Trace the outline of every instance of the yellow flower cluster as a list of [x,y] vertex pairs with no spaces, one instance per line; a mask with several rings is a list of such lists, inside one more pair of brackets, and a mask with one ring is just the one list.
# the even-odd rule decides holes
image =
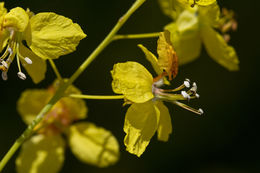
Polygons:
[[[199,114],[203,113],[202,109],[196,110],[178,101],[181,100],[187,100],[200,97],[197,93],[197,87],[194,82],[191,89],[189,80],[185,80],[183,84],[177,88],[172,90],[166,90],[159,88],[164,84],[169,84],[168,80],[162,77],[170,76],[174,73],[173,77],[175,77],[177,73],[177,57],[172,47],[167,41],[167,32],[160,33],[160,37],[158,41],[158,49],[159,59],[143,46],[139,45],[159,76],[153,79],[152,75],[139,63],[130,61],[123,63],[119,63],[115,64],[111,73],[113,78],[112,85],[113,91],[118,94],[124,94],[126,103],[130,103],[131,105],[128,109],[125,116],[124,131],[126,135],[124,139],[124,143],[127,151],[138,156],[142,155],[156,131],[158,134],[158,140],[167,141],[172,131],[171,117],[167,108],[162,101],[170,102],[182,107],[195,113]],[[171,94],[171,92],[181,91],[181,93],[177,94]],[[186,88],[190,88],[188,91],[181,90]],[[165,49],[163,54],[161,51]]]
[[44,79],[46,70],[46,66],[45,59],[55,59],[74,51],[80,40],[86,36],[78,24],[72,22],[72,20],[63,16],[51,12],[34,14],[28,10],[26,11],[19,7],[13,8],[8,12],[4,7],[4,3],[0,2],[0,52],[3,52],[0,58],[0,69],[2,72],[2,78],[7,81],[7,72],[11,64],[16,57],[19,71],[17,76],[22,79],[26,79],[26,75],[22,72],[20,64],[22,64],[25,69],[32,79],[34,83],[37,83]]

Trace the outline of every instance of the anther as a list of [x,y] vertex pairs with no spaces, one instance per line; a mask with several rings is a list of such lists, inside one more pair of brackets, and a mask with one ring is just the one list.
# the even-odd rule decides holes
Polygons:
[[26,79],[26,75],[24,73],[20,72],[17,73],[17,74],[20,79],[25,80]]
[[195,96],[197,98],[201,97],[200,96],[200,95],[196,93]]
[[188,87],[189,89],[190,85],[189,81],[185,80],[183,84],[184,84],[187,89]]
[[193,87],[190,89],[191,91],[196,93],[197,91],[197,86],[195,82],[193,82]]
[[198,111],[200,114],[201,115],[205,112],[200,108],[199,107]]
[[2,75],[2,79],[6,81],[8,79],[7,72],[5,70],[3,73],[2,71],[1,77]]
[[181,95],[185,98],[189,100],[190,99],[190,95],[185,91],[181,91]]
[[7,69],[8,69],[8,64],[4,61],[1,62],[3,66]]
[[32,64],[32,60],[28,57],[25,57],[24,60],[25,60],[27,64]]

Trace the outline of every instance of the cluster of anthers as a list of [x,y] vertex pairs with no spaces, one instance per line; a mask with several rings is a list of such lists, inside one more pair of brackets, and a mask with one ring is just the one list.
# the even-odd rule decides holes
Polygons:
[[[192,86],[189,79],[185,79],[185,80],[182,85],[174,89],[163,89],[159,87],[162,87],[164,83],[163,78],[162,78],[157,81],[154,82],[152,86],[152,91],[155,97],[154,100],[158,99],[169,102],[173,103],[185,109],[197,114],[201,115],[204,113],[202,109],[201,108],[197,109],[195,109],[183,103],[179,102],[181,100],[185,100],[189,101],[191,99],[195,99],[200,97],[198,93],[197,92],[197,86],[195,82],[192,83]],[[177,94],[174,92],[179,92],[179,91],[181,92]],[[187,91],[184,89],[188,89]]]
[[[21,33],[17,32],[12,29],[10,29],[9,32],[10,33],[9,37],[8,44],[3,52],[2,56],[0,58],[0,69],[2,72],[2,78],[3,80],[7,80],[8,78],[7,73],[9,68],[11,64],[15,58],[16,56],[18,69],[19,70],[17,74],[20,79],[24,80],[26,79],[26,75],[22,72],[20,63],[22,63],[23,66],[30,65],[32,64],[32,60],[28,57],[26,57],[22,56],[19,52],[19,45],[21,42]],[[22,61],[20,60],[25,60],[23,61],[27,63],[20,62]]]

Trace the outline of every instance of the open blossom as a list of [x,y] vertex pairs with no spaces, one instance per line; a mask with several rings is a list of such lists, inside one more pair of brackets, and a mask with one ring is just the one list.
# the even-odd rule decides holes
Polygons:
[[46,70],[46,66],[45,59],[55,59],[74,51],[80,40],[86,36],[78,24],[72,22],[70,19],[54,13],[50,12],[34,14],[28,10],[26,11],[19,7],[13,8],[8,12],[4,7],[4,3],[0,2],[0,52],[2,52],[2,56],[0,58],[0,69],[2,72],[2,78],[7,81],[7,72],[12,62],[16,59],[18,67],[18,77],[24,80],[27,76],[22,72],[21,65],[22,65],[31,77],[34,83],[37,83],[44,79]]
[[[169,136],[172,132],[171,118],[167,107],[163,103],[163,101],[170,102],[190,111],[191,111],[200,115],[203,114],[202,109],[194,109],[178,101],[187,100],[198,98],[197,87],[196,83],[190,84],[190,82],[187,78],[182,85],[174,89],[162,89],[161,87],[165,84],[170,85],[168,79],[171,80],[176,77],[178,70],[178,59],[176,54],[170,41],[170,34],[167,30],[161,33],[157,42],[157,48],[158,58],[143,45],[138,45],[144,53],[148,61],[150,62],[158,76],[153,78],[149,71],[139,63],[130,61],[123,63],[119,63],[115,64],[111,72],[113,80],[112,85],[113,91],[118,94],[123,94],[125,97],[125,104],[131,104],[125,116],[124,131],[126,135],[124,139],[124,143],[127,151],[138,156],[138,157],[142,155],[149,143],[153,135],[157,132],[158,141],[168,141]],[[188,88],[188,92],[184,90]],[[179,90],[181,92],[176,94]]]
[[[193,1],[198,5],[191,7],[190,4],[185,4],[183,0],[158,0],[162,8],[163,12],[174,20],[174,21],[166,26],[165,27],[166,30],[170,31],[171,35],[171,41],[174,46],[176,51],[178,55],[180,64],[184,64],[192,61],[199,57],[201,50],[201,45],[204,44],[207,52],[211,58],[224,67],[229,70],[234,71],[239,69],[239,61],[235,49],[227,43],[230,38],[226,31],[235,30],[237,26],[237,24],[235,20],[233,12],[223,9],[222,15],[219,8],[217,2],[212,1],[208,1],[207,6],[201,6],[203,1]],[[192,4],[192,0],[188,1]]]
[[[64,97],[54,105],[52,109],[47,113],[41,123],[36,126],[34,130],[34,135],[23,144],[20,152],[16,160],[17,173],[57,173],[63,165],[66,145],[65,139],[62,137],[66,135],[67,142],[74,155],[82,162],[100,167],[106,167],[115,163],[116,163],[119,157],[119,146],[115,137],[107,130],[92,123],[84,121],[77,122],[75,121],[85,119],[87,115],[87,108],[83,99]],[[54,84],[47,89],[31,89],[24,91],[18,101],[17,107],[20,114],[25,123],[29,125],[43,107],[47,104],[50,99],[59,86],[59,82],[55,81]],[[75,86],[71,86],[67,89],[66,94],[79,94],[81,93]]]

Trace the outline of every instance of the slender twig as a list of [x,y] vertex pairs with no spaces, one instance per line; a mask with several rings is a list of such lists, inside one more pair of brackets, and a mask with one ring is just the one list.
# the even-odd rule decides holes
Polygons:
[[71,94],[67,96],[74,98],[89,99],[95,99],[104,100],[119,99],[124,99],[124,95],[87,95],[75,94]]
[[48,59],[51,66],[53,70],[56,75],[56,76],[60,82],[61,80],[62,82],[62,79],[61,74],[60,74],[58,69],[53,60],[52,59]]
[[154,33],[148,33],[136,34],[120,35],[115,35],[113,39],[113,40],[126,39],[137,39],[150,38],[159,37],[160,33],[161,32],[156,32]]

